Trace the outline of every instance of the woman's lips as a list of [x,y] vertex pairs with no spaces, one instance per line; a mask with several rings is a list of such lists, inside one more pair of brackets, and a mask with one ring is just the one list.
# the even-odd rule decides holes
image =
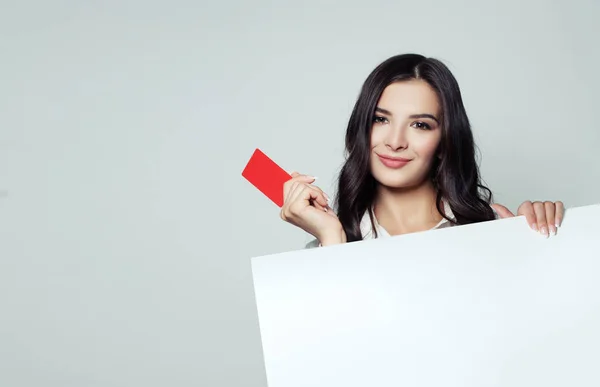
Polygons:
[[395,169],[400,168],[404,166],[409,162],[412,160],[410,159],[409,159],[398,157],[385,156],[381,155],[376,155],[378,156],[380,160],[386,167]]

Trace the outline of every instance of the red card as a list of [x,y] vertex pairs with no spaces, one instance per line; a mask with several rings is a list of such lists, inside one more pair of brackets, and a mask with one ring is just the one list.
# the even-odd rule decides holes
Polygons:
[[284,202],[283,193],[283,184],[292,178],[289,174],[262,152],[258,149],[256,149],[242,173],[243,178],[244,177],[278,206],[282,207]]

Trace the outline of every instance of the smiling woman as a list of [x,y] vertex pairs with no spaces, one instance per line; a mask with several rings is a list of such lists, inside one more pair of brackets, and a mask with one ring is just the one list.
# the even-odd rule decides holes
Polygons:
[[[330,207],[328,195],[312,184],[315,178],[297,173],[284,186],[284,204],[281,211],[281,218],[301,228],[317,238],[308,247],[356,241],[382,236],[396,235],[445,227],[493,220],[502,217],[514,216],[508,209],[492,202],[492,192],[482,184],[476,159],[474,139],[457,81],[447,67],[438,60],[415,54],[405,54],[392,57],[380,64],[366,79],[349,120],[345,138],[346,160],[340,174],[335,210]],[[561,221],[564,209],[561,202],[527,202],[520,205],[518,214],[526,216],[530,226],[547,236],[555,232]]]

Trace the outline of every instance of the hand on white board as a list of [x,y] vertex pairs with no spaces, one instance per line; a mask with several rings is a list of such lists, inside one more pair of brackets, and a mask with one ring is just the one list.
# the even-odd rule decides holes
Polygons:
[[[527,222],[532,229],[547,237],[552,234],[556,235],[557,229],[562,223],[564,212],[564,204],[560,201],[555,202],[547,201],[542,202],[538,201],[533,202],[529,201],[525,201],[519,206],[516,216],[525,216]],[[502,218],[507,218],[515,216],[509,209],[502,205],[498,204],[491,205]]]
[[318,187],[311,184],[315,181],[315,177],[300,174],[296,172],[291,173],[292,179],[284,183],[284,203],[281,210],[280,215],[282,219],[300,228],[316,237],[323,246],[346,242],[346,236],[342,226],[338,218],[329,205],[329,197]]

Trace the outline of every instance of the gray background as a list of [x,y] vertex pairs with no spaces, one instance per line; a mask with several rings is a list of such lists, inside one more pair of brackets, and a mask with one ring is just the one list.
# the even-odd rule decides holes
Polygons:
[[253,150],[258,146],[284,168],[318,176],[320,187],[333,194],[333,183],[342,161],[345,126],[362,81],[379,62],[396,53],[417,52],[444,60],[458,78],[481,152],[483,176],[499,201],[514,210],[522,200],[563,200],[568,207],[600,203],[600,163],[595,152],[600,144],[597,113],[600,59],[600,3],[595,0],[557,1],[377,1],[239,2],[145,1],[2,1],[0,7],[0,336],[0,386],[266,386],[249,263],[250,257],[298,249],[311,237],[280,220],[276,207],[240,176]]

